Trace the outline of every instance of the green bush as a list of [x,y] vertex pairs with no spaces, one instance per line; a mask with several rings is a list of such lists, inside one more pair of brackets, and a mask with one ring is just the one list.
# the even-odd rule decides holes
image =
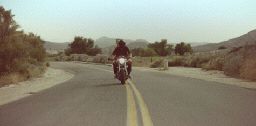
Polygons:
[[174,49],[176,56],[178,54],[183,56],[185,53],[192,53],[193,52],[192,48],[190,44],[186,44],[183,42],[176,44],[175,49]]

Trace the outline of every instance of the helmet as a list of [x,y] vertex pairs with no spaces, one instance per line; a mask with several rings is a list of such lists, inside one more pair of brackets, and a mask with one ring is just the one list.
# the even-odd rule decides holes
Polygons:
[[117,43],[121,46],[125,46],[127,44],[122,40],[121,40]]

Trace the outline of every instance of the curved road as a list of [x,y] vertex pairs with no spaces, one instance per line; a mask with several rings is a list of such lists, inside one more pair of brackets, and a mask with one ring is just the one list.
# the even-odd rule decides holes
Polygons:
[[0,106],[0,126],[154,126],[245,126],[256,126],[256,91],[218,83],[195,79],[169,75],[163,73],[137,69],[133,70],[133,79],[128,81],[126,85],[120,85],[113,77],[110,66],[75,63],[51,63],[51,67],[63,69],[76,75],[71,80],[51,88],[14,102]]

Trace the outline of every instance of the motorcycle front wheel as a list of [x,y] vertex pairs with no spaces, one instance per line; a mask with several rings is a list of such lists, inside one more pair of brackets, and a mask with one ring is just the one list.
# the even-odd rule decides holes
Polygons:
[[125,71],[121,70],[120,73],[121,74],[120,78],[121,84],[125,84],[126,79],[125,78]]

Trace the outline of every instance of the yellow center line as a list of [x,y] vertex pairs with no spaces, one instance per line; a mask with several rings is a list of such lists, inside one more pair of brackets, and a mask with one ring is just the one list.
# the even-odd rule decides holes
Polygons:
[[[138,100],[138,104],[141,111],[143,125],[146,126],[153,126],[153,122],[152,122],[150,114],[147,106],[140,93],[133,82],[129,79],[126,81],[130,83],[129,84],[125,84],[127,95],[127,126],[138,126],[138,120],[137,116],[136,101],[134,97]],[[108,72],[113,72],[110,70],[108,70],[101,68],[90,67],[90,68],[95,69],[102,70]],[[135,97],[134,95],[135,93]]]
[[132,91],[130,86],[126,84],[125,87],[126,87],[127,97],[127,126],[138,126],[137,115],[136,105],[134,97],[133,91]]
[[140,111],[141,109],[142,121],[144,126],[153,126],[153,122],[152,122],[150,114],[147,106],[142,97],[142,96],[132,81],[128,80],[128,81],[130,84],[135,94],[135,96],[136,96],[139,103]]

